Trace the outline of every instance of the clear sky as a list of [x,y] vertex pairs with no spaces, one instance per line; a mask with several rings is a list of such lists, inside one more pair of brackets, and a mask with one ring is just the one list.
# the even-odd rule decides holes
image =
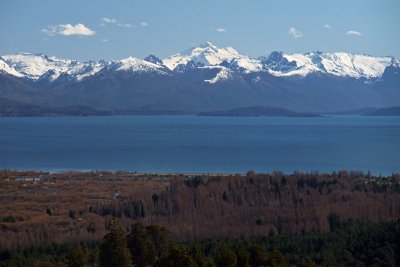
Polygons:
[[317,0],[270,0],[236,0],[168,1],[164,0],[122,1],[92,1],[72,0],[66,1],[44,0],[39,1],[19,0],[0,0],[0,55],[21,52],[42,53],[52,56],[82,60],[119,59],[131,56],[142,58],[151,53],[163,58],[179,52],[197,44],[209,41],[219,47],[232,46],[243,54],[256,57],[268,54],[276,50],[288,53],[316,51],[333,52],[340,51],[381,56],[390,55],[400,58],[400,0],[333,0],[329,1]]

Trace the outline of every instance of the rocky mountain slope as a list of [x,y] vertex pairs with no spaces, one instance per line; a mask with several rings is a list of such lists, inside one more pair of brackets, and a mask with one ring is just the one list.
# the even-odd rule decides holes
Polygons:
[[392,57],[377,57],[344,53],[330,53],[314,52],[302,54],[286,54],[282,52],[273,52],[269,55],[256,58],[243,55],[231,47],[219,48],[208,42],[162,60],[153,55],[141,59],[130,57],[121,60],[107,61],[90,61],[86,62],[24,53],[0,56],[0,98],[4,101],[50,108],[69,106],[85,106],[100,110],[127,110],[161,112],[201,112],[230,109],[248,106],[263,106],[284,108],[299,112],[324,112],[352,110],[368,107],[383,108],[400,105],[400,61]]

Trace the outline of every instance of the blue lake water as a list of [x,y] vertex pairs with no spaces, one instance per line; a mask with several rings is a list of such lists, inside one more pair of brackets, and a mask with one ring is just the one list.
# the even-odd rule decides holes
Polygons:
[[251,170],[267,172],[278,170],[289,173],[293,171],[309,171],[360,170],[385,175],[400,171],[400,117],[381,117],[341,116],[306,118],[270,117],[227,117],[165,116],[119,116],[115,117],[54,117],[24,118],[0,118],[0,168],[25,170],[30,169],[55,171],[78,170],[120,170],[146,172],[170,172],[227,173],[244,172]]

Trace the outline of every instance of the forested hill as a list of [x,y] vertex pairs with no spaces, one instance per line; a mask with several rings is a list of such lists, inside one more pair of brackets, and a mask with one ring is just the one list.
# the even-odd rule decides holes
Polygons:
[[305,113],[295,112],[287,109],[274,107],[254,106],[249,107],[244,107],[227,110],[223,111],[218,111],[204,112],[197,114],[200,116],[229,116],[227,117],[234,116],[244,117],[257,116],[275,116],[298,117],[314,117],[319,115],[315,113]]

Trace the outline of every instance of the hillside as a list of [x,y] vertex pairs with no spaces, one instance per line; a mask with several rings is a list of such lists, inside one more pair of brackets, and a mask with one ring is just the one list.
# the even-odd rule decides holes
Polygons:
[[200,116],[228,116],[246,117],[250,116],[254,117],[261,116],[275,116],[298,117],[312,117],[319,116],[318,114],[308,113],[303,113],[291,111],[283,108],[269,107],[257,106],[252,107],[245,107],[228,110],[222,111],[218,111],[204,112],[197,114]]
[[400,106],[396,106],[396,107],[383,108],[367,113],[367,115],[376,116],[400,116]]
[[119,218],[123,226],[127,227],[134,222],[163,225],[169,229],[177,240],[196,240],[208,238],[218,238],[263,235],[271,231],[278,234],[293,233],[316,228],[326,232],[329,228],[328,215],[333,212],[343,219],[358,219],[379,222],[398,218],[400,207],[400,178],[397,174],[390,177],[375,177],[356,172],[341,172],[329,174],[308,173],[310,174],[295,173],[287,176],[281,173],[265,174],[257,174],[250,172],[245,176],[239,175],[200,175],[113,173],[104,172],[51,174],[47,173],[2,171],[0,174],[2,186],[0,190],[0,204],[2,208],[0,213],[2,234],[0,238],[0,247],[7,248],[23,247],[38,243],[43,244],[69,242],[76,240],[99,241],[106,232],[105,225],[114,217]]

